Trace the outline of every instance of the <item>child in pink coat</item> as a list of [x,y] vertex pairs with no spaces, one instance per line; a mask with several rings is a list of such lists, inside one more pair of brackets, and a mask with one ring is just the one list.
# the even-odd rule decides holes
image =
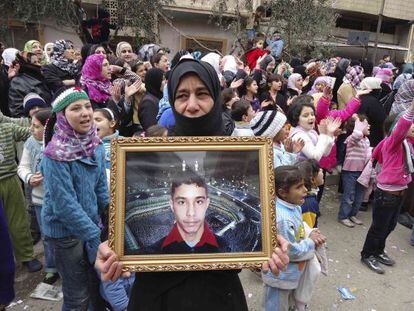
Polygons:
[[[384,127],[387,137],[382,140],[373,151],[373,157],[381,168],[377,176],[377,188],[374,193],[373,212],[373,217],[371,226],[367,234],[363,249],[361,253],[361,258],[362,262],[375,272],[381,274],[385,272],[379,263],[389,266],[395,265],[395,261],[388,256],[384,251],[386,239],[396,226],[402,200],[404,193],[412,179],[411,174],[414,173],[412,138],[414,138],[414,100],[407,111],[397,116],[393,115],[387,118],[384,124]],[[410,144],[407,140],[411,140]]]

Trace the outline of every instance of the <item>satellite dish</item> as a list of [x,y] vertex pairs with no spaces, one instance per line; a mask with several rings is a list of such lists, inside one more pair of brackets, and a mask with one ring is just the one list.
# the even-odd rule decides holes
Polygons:
[[356,45],[363,46],[367,46],[369,42],[370,32],[358,31],[350,31],[348,34],[347,44],[350,45]]

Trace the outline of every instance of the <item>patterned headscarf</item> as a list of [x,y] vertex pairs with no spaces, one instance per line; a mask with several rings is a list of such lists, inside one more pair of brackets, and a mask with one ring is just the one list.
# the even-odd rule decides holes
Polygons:
[[395,99],[391,109],[391,113],[400,113],[406,110],[414,99],[414,80],[412,79],[403,83],[395,96]]
[[80,81],[81,85],[87,88],[88,96],[89,94],[90,99],[98,103],[103,103],[111,96],[110,89],[112,85],[110,79],[106,78],[102,75],[102,67],[103,61],[107,58],[101,54],[93,54],[88,56],[86,60],[82,69],[82,73]]
[[312,95],[319,92],[321,92],[316,89],[316,85],[322,83],[326,86],[327,85],[329,85],[330,81],[330,77],[322,76],[317,78],[316,78],[311,89],[307,94],[308,95]]
[[365,77],[363,68],[360,66],[351,66],[353,67],[348,67],[344,78],[343,81],[352,85],[355,89],[358,88],[361,82],[364,78]]
[[84,134],[80,134],[74,131],[74,130],[69,123],[66,118],[63,111],[57,113],[57,121],[55,127],[55,132],[51,140],[47,145],[44,151],[44,155],[57,161],[75,161],[85,157],[89,157],[94,155],[96,149],[101,142],[101,141],[97,135],[96,125],[94,123],[88,133]]
[[380,68],[374,77],[379,78],[383,81],[382,82],[391,87],[391,82],[393,75],[393,73],[391,69],[385,68]]
[[53,51],[50,57],[50,63],[51,63],[58,67],[62,70],[67,72],[73,76],[77,74],[79,70],[76,64],[70,61],[64,57],[64,54],[65,50],[73,48],[73,44],[69,42],[64,40],[58,40],[54,42]]
[[410,73],[403,73],[397,77],[393,85],[393,89],[396,90],[398,90],[404,82],[409,80],[413,78],[412,74]]
[[320,69],[320,64],[316,62],[312,62],[308,64],[306,68],[306,73],[307,73],[309,77],[317,77],[321,76]]

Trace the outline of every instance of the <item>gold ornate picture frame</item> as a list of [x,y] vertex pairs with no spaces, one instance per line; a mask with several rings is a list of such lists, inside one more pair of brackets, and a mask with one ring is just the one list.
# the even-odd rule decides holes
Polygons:
[[[170,271],[260,268],[262,263],[268,260],[277,244],[276,239],[276,218],[273,161],[273,145],[270,138],[260,137],[155,137],[151,138],[122,138],[111,141],[111,161],[109,227],[109,245],[116,253],[126,269],[130,271]],[[188,176],[192,177],[191,181],[184,181]]]

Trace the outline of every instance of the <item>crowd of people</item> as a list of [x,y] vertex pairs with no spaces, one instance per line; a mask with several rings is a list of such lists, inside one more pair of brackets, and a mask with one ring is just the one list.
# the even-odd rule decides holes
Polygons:
[[[109,199],[110,141],[119,137],[150,136],[264,136],[273,139],[279,246],[262,268],[262,278],[265,286],[263,308],[267,310],[288,310],[294,302],[295,310],[305,310],[320,272],[326,269],[325,236],[318,228],[319,204],[324,192],[324,180],[327,173],[340,172],[341,201],[338,210],[338,221],[348,228],[363,224],[357,214],[371,203],[373,211],[372,220],[361,254],[361,262],[376,273],[384,274],[383,265],[392,266],[396,262],[385,253],[386,240],[403,214],[414,213],[414,204],[412,175],[414,171],[414,91],[413,64],[405,64],[397,68],[386,55],[376,67],[370,62],[337,57],[326,59],[283,59],[281,35],[276,31],[269,39],[254,38],[250,49],[242,55],[222,55],[216,52],[181,50],[171,57],[166,49],[153,44],[136,52],[128,42],[119,42],[114,53],[106,44],[86,44],[78,51],[70,41],[62,40],[42,45],[38,40],[30,40],[19,50],[11,46],[1,51],[0,86],[0,242],[0,311],[13,299],[15,262],[21,262],[31,273],[43,269],[33,250],[37,225],[44,247],[44,283],[51,284],[62,278],[63,310],[248,310],[238,271],[160,272],[128,274],[122,271],[122,265],[106,242],[106,217]],[[414,247],[414,231],[410,241]]]

